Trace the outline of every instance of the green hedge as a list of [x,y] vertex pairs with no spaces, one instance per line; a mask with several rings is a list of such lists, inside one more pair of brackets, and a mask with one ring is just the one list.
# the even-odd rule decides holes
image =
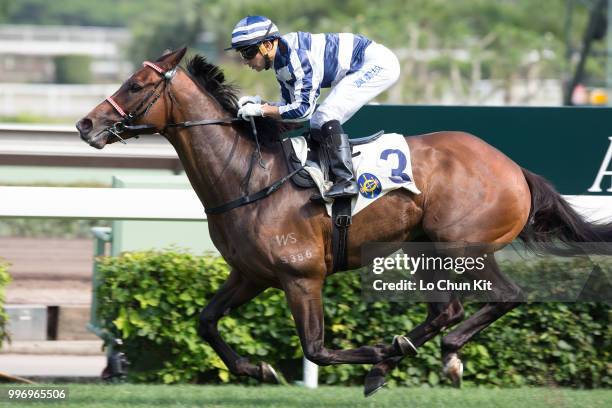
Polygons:
[[8,321],[8,317],[4,309],[5,295],[5,289],[6,285],[10,282],[11,278],[8,272],[8,264],[0,258],[0,348],[3,342],[3,341],[9,338],[8,333],[6,327]]
[[[125,340],[125,352],[132,363],[130,377],[131,381],[148,381],[169,383],[235,381],[215,352],[197,337],[198,313],[228,274],[228,267],[221,258],[199,257],[179,252],[139,252],[98,260],[103,284],[99,288],[99,315],[104,327]],[[608,305],[595,303],[533,303],[516,309],[475,338],[462,352],[465,368],[464,379],[466,384],[510,386],[533,385],[556,385],[576,387],[610,387],[612,383],[612,314]],[[333,348],[345,348],[390,341],[393,334],[405,334],[425,318],[426,305],[383,302],[365,303],[360,300],[360,277],[358,273],[344,273],[329,277],[325,290],[326,345]],[[220,321],[220,330],[225,339],[243,355],[268,362],[281,369],[289,380],[299,379],[302,354],[291,317],[282,292],[271,289]],[[421,347],[418,357],[406,359],[390,376],[390,383],[417,386],[424,384],[434,386],[447,381],[441,377],[440,336]],[[320,382],[328,384],[361,384],[370,366],[340,365],[320,368]],[[534,273],[542,266],[535,263],[523,268]],[[476,310],[477,305],[468,305],[467,314]]]

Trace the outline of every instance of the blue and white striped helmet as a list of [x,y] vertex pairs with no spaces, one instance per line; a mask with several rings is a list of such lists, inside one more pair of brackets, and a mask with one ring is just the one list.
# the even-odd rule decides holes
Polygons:
[[258,44],[264,41],[271,40],[280,37],[280,34],[276,25],[269,19],[263,16],[247,16],[237,23],[232,32],[232,45],[224,50],[235,49]]

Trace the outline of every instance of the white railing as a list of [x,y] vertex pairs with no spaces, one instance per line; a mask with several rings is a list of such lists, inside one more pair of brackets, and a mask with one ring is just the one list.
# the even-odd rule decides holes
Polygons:
[[568,195],[564,197],[572,206],[576,211],[588,220],[592,222],[612,222],[612,195],[601,196],[593,195],[588,195],[574,196]]
[[140,189],[118,188],[71,188],[49,187],[0,187],[0,218],[52,218],[75,219],[146,220],[200,221],[207,218],[202,205],[192,189]]
[[[16,187],[0,186],[0,218],[54,218],[132,220],[165,220],[200,221],[207,218],[200,201],[192,189],[172,189],[170,195],[166,189],[93,188],[41,187]],[[592,221],[612,221],[612,196],[564,196],[581,215]]]
[[119,41],[124,42],[131,40],[131,35],[128,29],[122,28],[97,27],[93,26],[52,26],[30,25],[15,25],[5,24],[0,26],[0,40],[28,41],[29,40],[54,42],[59,41],[82,42],[114,42]]
[[137,139],[131,139],[129,148],[119,143],[109,145],[100,151],[83,142],[74,126],[46,125],[0,124],[0,165],[59,165],[63,166],[96,167],[151,168],[161,168],[179,171],[181,167],[178,157],[173,147],[161,135],[147,135]]
[[13,116],[23,114],[37,115],[50,117],[71,118],[75,119],[85,115],[91,109],[117,90],[119,85],[115,84],[70,85],[66,84],[34,84],[12,83],[1,83],[0,88],[0,116]]
[[21,55],[51,55],[81,54],[97,57],[117,58],[122,48],[131,41],[131,35],[128,29],[114,28],[67,26],[5,25],[0,25],[0,54]]
[[119,143],[108,145],[100,151],[88,145],[81,139],[75,126],[63,125],[36,125],[14,124],[0,124],[0,154],[8,154],[23,155],[30,154],[45,155],[95,157],[121,157],[178,158],[174,148],[161,135],[148,135],[129,140],[129,148]]

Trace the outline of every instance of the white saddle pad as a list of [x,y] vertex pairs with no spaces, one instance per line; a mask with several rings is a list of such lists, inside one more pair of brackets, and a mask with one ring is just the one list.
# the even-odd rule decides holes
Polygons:
[[[404,188],[415,194],[421,194],[413,180],[409,147],[405,140],[404,136],[394,133],[383,135],[376,140],[367,144],[353,146],[353,165],[360,193],[352,201],[352,215],[354,215],[389,192],[398,188]],[[305,139],[302,136],[291,138],[292,144],[296,154],[317,185],[322,195],[331,187],[332,183],[324,180],[324,176],[318,164],[306,160],[308,147]],[[327,212],[331,217],[331,208],[332,200],[326,201]]]

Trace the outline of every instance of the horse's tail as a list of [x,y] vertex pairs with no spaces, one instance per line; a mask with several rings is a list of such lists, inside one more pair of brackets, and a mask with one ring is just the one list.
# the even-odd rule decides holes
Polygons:
[[570,205],[554,188],[546,179],[523,168],[522,170],[531,192],[531,209],[527,223],[519,235],[520,239],[525,243],[528,249],[538,253],[547,253],[564,256],[569,256],[587,253],[606,254],[612,254],[612,245],[579,245],[583,243],[607,243],[612,242],[612,223],[592,223],[587,221],[573,209]]

